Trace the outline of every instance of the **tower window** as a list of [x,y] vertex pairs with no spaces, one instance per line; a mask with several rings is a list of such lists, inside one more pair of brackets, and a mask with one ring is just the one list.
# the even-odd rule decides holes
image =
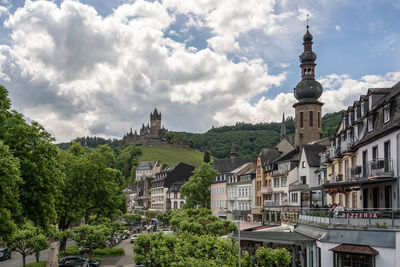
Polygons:
[[309,114],[309,123],[310,127],[313,127],[313,111],[310,111]]
[[300,127],[303,128],[304,126],[304,113],[302,112],[300,112]]

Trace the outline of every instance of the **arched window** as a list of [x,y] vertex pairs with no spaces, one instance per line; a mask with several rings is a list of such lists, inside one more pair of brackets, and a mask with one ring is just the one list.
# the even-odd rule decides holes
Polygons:
[[174,203],[174,209],[178,209],[178,202],[176,200]]
[[180,207],[182,210],[184,202],[182,200],[180,203]]

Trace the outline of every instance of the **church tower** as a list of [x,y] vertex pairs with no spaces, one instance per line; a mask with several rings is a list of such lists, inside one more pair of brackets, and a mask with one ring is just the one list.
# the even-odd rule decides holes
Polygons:
[[295,132],[295,147],[299,147],[301,149],[303,145],[320,139],[322,138],[321,115],[321,108],[323,104],[317,100],[321,96],[323,89],[320,83],[315,80],[315,68],[316,64],[314,63],[317,57],[315,53],[312,51],[313,37],[309,31],[309,27],[307,24],[307,31],[303,38],[304,51],[300,56],[301,80],[294,89],[294,96],[299,101],[292,106],[295,108],[295,120],[296,125]]
[[158,113],[157,109],[155,108],[153,113],[150,114],[150,121],[151,125],[150,126],[150,134],[156,134],[158,135],[161,128],[161,113]]

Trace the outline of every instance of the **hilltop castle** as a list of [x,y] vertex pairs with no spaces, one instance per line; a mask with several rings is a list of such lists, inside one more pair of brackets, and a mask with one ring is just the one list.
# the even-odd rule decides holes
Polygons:
[[140,144],[144,145],[159,144],[166,141],[165,136],[168,130],[161,126],[161,113],[158,112],[156,108],[155,108],[153,113],[150,114],[150,126],[149,123],[146,127],[143,123],[139,135],[135,129],[134,134],[131,128],[129,133],[125,134],[123,138],[124,142],[131,145]]

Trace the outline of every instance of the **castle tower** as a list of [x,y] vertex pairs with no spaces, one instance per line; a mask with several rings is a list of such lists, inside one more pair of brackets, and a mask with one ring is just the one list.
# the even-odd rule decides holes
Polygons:
[[281,125],[280,140],[282,140],[286,138],[286,125],[285,116],[283,112],[283,116]]
[[307,24],[307,31],[303,38],[304,51],[300,56],[300,64],[302,80],[297,85],[294,89],[294,94],[298,102],[294,104],[296,125],[295,132],[295,147],[299,147],[301,149],[303,145],[322,138],[321,115],[321,108],[323,104],[317,100],[321,96],[323,89],[320,83],[315,80],[315,68],[316,64],[314,63],[317,57],[315,53],[312,51],[313,37],[309,32],[309,27]]
[[155,108],[153,113],[150,114],[150,124],[151,122],[150,133],[153,134],[158,134],[161,128],[161,113],[158,113],[157,109]]

